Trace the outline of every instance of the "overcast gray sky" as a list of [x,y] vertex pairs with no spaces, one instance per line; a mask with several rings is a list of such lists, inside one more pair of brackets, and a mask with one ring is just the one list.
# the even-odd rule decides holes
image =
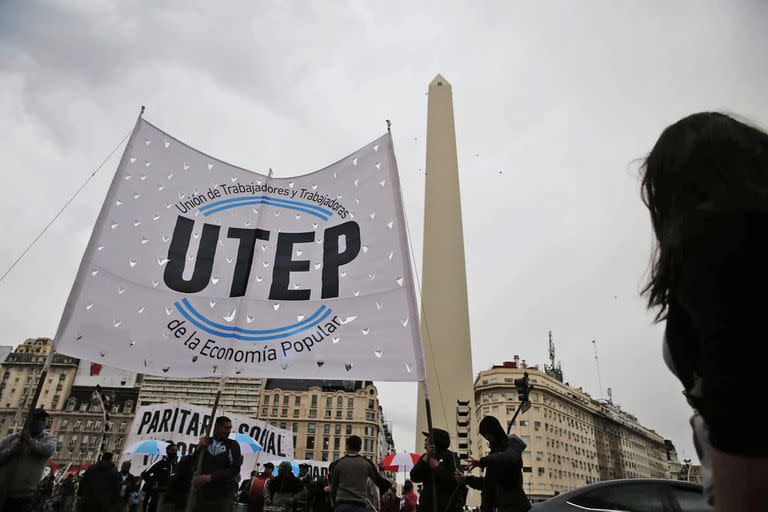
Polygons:
[[[646,155],[662,128],[689,112],[711,109],[738,113],[768,127],[768,4],[760,1],[682,2],[395,2],[207,2],[11,1],[0,2],[0,213],[3,219],[0,266],[3,272],[132,126],[141,104],[147,105],[146,118],[190,145],[235,164],[261,172],[272,166],[277,176],[299,174],[322,167],[382,134],[390,118],[416,252],[421,252],[427,84],[440,71],[453,85],[462,193],[474,371],[518,354],[532,365],[546,361],[548,329],[553,332],[567,381],[599,397],[591,340],[598,339],[603,388],[612,387],[616,401],[662,435],[673,440],[683,455],[694,455],[687,422],[689,412],[678,383],[661,363],[661,333],[638,295],[649,263],[651,237],[647,215],[639,199],[636,159]],[[2,344],[15,345],[28,337],[53,335],[81,256],[118,159],[119,151],[0,287]],[[381,400],[400,449],[413,447],[415,420],[415,384],[381,384]]]

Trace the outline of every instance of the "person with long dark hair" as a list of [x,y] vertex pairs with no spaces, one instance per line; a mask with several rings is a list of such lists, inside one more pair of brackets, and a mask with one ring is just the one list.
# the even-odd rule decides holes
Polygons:
[[666,127],[642,166],[642,199],[648,208],[657,244],[649,281],[644,290],[650,308],[657,308],[657,321],[666,320],[664,359],[683,385],[685,396],[695,412],[692,422],[695,444],[704,469],[705,485],[718,511],[750,511],[763,509],[768,476],[768,449],[763,439],[764,426],[757,413],[763,380],[761,367],[768,359],[763,320],[768,304],[768,134],[722,113],[697,113]]

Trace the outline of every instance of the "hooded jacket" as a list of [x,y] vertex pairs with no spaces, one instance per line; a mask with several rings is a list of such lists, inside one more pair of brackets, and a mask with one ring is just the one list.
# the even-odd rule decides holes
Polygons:
[[482,510],[498,508],[502,512],[523,512],[529,510],[531,506],[529,501],[523,490],[522,461],[522,454],[527,445],[517,436],[508,436],[496,418],[486,416],[480,426],[480,432],[494,432],[496,439],[503,439],[499,442],[492,443],[489,455],[480,458],[479,467],[485,469],[484,477],[467,476],[466,481],[469,486],[482,492]]
[[21,497],[33,495],[36,491],[48,459],[53,455],[56,449],[56,439],[44,430],[19,447],[20,434],[16,433],[8,436],[0,444],[0,483],[7,487],[7,497]]

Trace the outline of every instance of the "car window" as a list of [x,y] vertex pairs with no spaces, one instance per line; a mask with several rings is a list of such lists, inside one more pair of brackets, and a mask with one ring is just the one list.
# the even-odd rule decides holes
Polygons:
[[670,490],[672,495],[679,505],[679,509],[683,512],[710,512],[714,509],[707,504],[706,498],[704,497],[702,492],[699,490],[681,486],[673,486]]
[[572,504],[591,510],[599,511],[603,510],[629,512],[665,512],[659,487],[655,485],[639,484],[626,484],[603,487],[590,491],[570,500]]

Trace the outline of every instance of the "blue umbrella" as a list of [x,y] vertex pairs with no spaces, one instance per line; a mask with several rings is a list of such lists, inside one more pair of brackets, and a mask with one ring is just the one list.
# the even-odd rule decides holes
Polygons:
[[169,444],[168,442],[157,440],[142,440],[134,443],[123,450],[123,454],[159,455],[164,454],[166,448]]
[[241,433],[231,433],[229,438],[237,441],[240,446],[250,451],[250,453],[256,453],[262,450],[262,447],[257,441],[247,434]]
[[[299,476],[299,468],[298,464],[294,461],[290,461],[292,467],[292,471],[295,476]],[[274,465],[273,476],[277,476],[278,474],[278,467],[281,462],[284,462],[281,460],[274,460],[276,461],[271,461],[273,465]]]

